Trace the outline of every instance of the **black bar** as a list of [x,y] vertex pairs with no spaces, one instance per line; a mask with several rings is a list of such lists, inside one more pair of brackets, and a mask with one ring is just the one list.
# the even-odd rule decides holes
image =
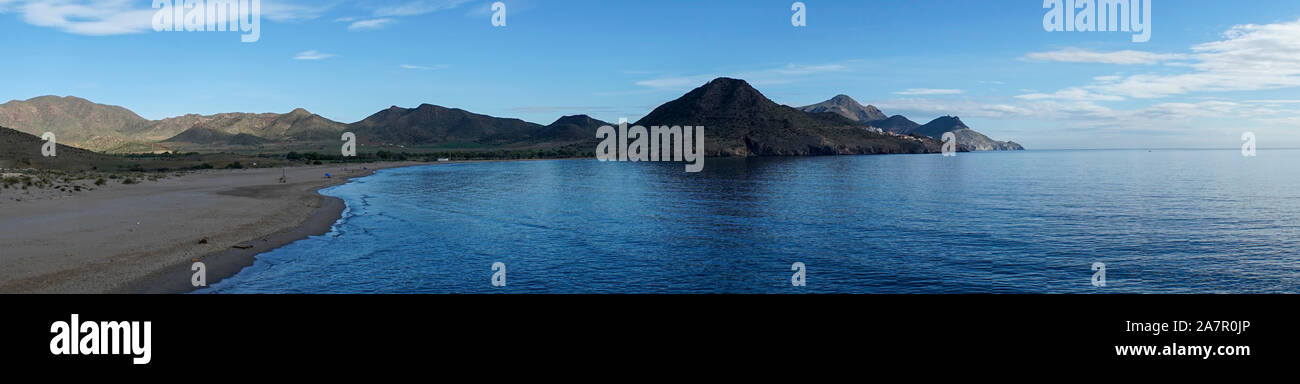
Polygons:
[[[502,362],[518,359],[604,359],[653,358],[667,352],[687,361],[727,356],[755,362],[832,361],[854,360],[880,364],[913,361],[974,364],[1028,363],[1067,366],[1098,362],[1130,365],[1275,363],[1295,360],[1296,316],[1280,308],[1294,307],[1296,296],[1264,295],[1005,295],[748,296],[744,295],[668,296],[507,296],[363,295],[143,296],[0,296],[0,305],[13,309],[3,320],[6,360],[21,368],[70,369],[85,367],[114,370],[187,370],[195,364],[245,364],[270,361],[290,367],[328,365],[351,370],[387,364],[417,363],[437,356],[440,364],[477,361],[488,356]],[[69,320],[74,312],[83,321],[152,321],[151,362],[137,367],[130,356],[55,356],[50,351],[52,323]],[[1116,345],[1249,347],[1249,356],[1116,356]],[[1130,322],[1250,322],[1248,327],[1238,332],[1163,332],[1159,335],[1126,330]]]

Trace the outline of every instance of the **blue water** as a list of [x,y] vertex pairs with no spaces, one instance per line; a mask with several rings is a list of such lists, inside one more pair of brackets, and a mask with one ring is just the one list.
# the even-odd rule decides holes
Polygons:
[[[348,209],[329,234],[306,239],[259,256],[254,266],[202,292],[244,293],[1138,293],[1300,292],[1300,150],[1260,151],[1257,158],[1243,158],[1238,151],[1047,151],[968,153],[950,159],[935,155],[854,156],[799,158],[707,159],[704,173],[687,174],[680,163],[605,163],[583,160],[451,164],[392,169],[323,191],[346,200]],[[805,263],[807,287],[791,286],[793,262]],[[494,261],[506,264],[506,287],[490,285]],[[1093,287],[1093,262],[1106,264],[1106,287]]]

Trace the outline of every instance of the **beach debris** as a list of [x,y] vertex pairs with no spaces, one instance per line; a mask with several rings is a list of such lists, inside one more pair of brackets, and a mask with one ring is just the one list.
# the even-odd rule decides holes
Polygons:
[[209,242],[209,241],[208,237],[202,237],[198,242],[198,244],[208,244]]
[[237,245],[231,247],[233,248],[240,249],[249,249],[253,248],[253,245],[247,244],[241,244]]

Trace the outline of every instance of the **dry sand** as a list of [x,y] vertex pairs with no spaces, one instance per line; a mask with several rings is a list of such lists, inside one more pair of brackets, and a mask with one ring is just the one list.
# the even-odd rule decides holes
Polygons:
[[[208,285],[230,276],[253,262],[255,256],[308,236],[326,233],[344,208],[341,200],[318,195],[317,190],[381,169],[422,163],[379,163],[343,166],[335,165],[287,168],[288,183],[279,183],[282,169],[212,170],[133,185],[110,185],[98,190],[0,202],[0,293],[172,293],[189,291],[192,261],[203,261],[207,268]],[[235,245],[252,245],[250,249],[234,249]],[[325,180],[324,173],[335,177]]]

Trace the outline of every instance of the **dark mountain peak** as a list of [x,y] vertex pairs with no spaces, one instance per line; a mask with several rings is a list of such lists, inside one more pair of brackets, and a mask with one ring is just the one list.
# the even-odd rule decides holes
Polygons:
[[569,125],[574,125],[585,126],[594,122],[598,122],[600,121],[584,114],[563,116],[548,126]]
[[952,129],[961,129],[970,128],[961,121],[959,117],[955,116],[942,116],[926,124],[928,127],[929,125],[940,126]]
[[705,84],[703,87],[720,87],[724,86],[737,87],[745,87],[752,88],[745,80],[725,77],[718,77]]
[[722,77],[710,81],[710,82],[687,94],[688,97],[693,94],[710,98],[717,97],[727,97],[749,101],[768,100],[760,92],[744,80]]
[[[671,115],[682,116],[697,116],[705,114],[710,114],[714,116],[730,116],[752,115],[760,111],[772,110],[780,107],[743,80],[722,77],[713,80],[677,99],[660,106],[646,117]],[[672,124],[698,124],[698,122],[677,121]]]
[[943,116],[933,120],[928,123],[915,128],[905,133],[919,134],[938,139],[940,139],[944,133],[962,130],[971,128],[961,121],[959,117],[953,116]]
[[853,154],[879,153],[922,153],[939,148],[936,143],[902,139],[870,132],[857,120],[837,113],[811,113],[787,106],[779,105],[767,98],[743,80],[719,78],[691,91],[682,97],[659,106],[635,124],[643,127],[662,126],[705,126],[705,153],[714,156],[795,155]]
[[595,139],[595,133],[600,126],[613,125],[593,118],[587,115],[583,114],[579,115],[563,116],[551,124],[536,130],[532,135],[534,140],[538,141],[553,142],[575,142],[590,141]]
[[387,144],[418,145],[433,145],[451,143],[474,143],[484,145],[500,145],[510,143],[517,143],[527,140],[534,131],[542,126],[517,119],[501,118],[473,113],[457,108],[450,108],[424,103],[413,109],[394,107],[374,114],[360,121],[350,125],[361,140]]
[[889,132],[898,133],[907,133],[921,125],[914,122],[902,115],[895,115],[884,119],[868,122],[868,124],[874,127],[882,129]]
[[312,113],[303,108],[297,108],[295,109],[288,114],[291,116],[302,116],[304,116],[302,117],[314,115]]
[[268,143],[271,141],[254,135],[243,133],[228,133],[214,128],[198,126],[185,130],[185,131],[169,139],[162,142],[165,143],[178,143],[208,145],[221,145],[250,146]]
[[436,111],[455,110],[459,110],[455,108],[449,108],[437,105],[427,103],[423,103],[414,110],[423,111]]

